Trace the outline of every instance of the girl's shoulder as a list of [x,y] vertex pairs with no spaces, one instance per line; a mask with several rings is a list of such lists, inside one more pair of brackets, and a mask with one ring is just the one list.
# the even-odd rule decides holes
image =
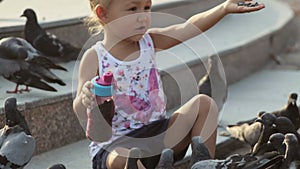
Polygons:
[[93,64],[98,63],[97,53],[95,49],[94,48],[90,48],[86,50],[83,55],[80,62],[82,63],[80,64],[87,65],[95,65]]

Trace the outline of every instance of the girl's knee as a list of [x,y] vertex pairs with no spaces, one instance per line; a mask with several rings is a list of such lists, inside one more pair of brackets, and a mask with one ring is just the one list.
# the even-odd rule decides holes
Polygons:
[[126,161],[126,156],[128,156],[128,151],[130,150],[123,148],[116,148],[116,149],[109,153],[108,158],[107,156],[106,164],[108,169],[123,169],[125,165]]
[[202,94],[198,94],[195,96],[194,97],[197,101],[199,104],[200,109],[204,109],[208,111],[210,110],[211,111],[215,111],[217,112],[218,110],[216,102],[210,97],[206,95]]

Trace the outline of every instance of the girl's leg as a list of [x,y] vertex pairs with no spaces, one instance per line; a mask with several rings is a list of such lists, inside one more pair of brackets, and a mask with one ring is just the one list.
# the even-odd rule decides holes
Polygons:
[[[127,158],[129,155],[129,149],[123,148],[116,148],[116,149],[109,153],[109,155],[107,157],[106,165],[108,169],[124,169],[126,162]],[[139,169],[145,169],[145,168],[139,159],[137,163]]]
[[175,156],[184,150],[190,143],[193,136],[201,136],[210,152],[211,157],[214,157],[215,153],[216,139],[216,135],[218,119],[218,109],[216,103],[209,97],[205,95],[199,94],[201,95],[197,95],[191,99],[174,113],[170,118],[168,129],[166,132],[165,140],[164,141],[166,146],[173,149]]

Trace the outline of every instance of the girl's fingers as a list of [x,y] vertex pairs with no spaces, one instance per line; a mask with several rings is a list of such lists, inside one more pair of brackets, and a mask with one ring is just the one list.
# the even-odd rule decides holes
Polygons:
[[83,105],[86,107],[90,107],[89,108],[95,105],[95,97],[93,93],[91,91],[92,87],[93,89],[93,84],[89,81],[88,81],[83,85],[82,92],[82,97],[81,97]]

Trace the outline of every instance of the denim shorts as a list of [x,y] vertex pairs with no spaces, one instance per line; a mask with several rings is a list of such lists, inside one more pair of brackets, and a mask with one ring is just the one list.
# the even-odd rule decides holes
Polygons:
[[[160,120],[153,122],[138,129],[136,129],[125,135],[117,139],[110,144],[100,149],[93,159],[93,169],[107,169],[106,164],[106,160],[109,153],[113,150],[118,147],[128,148],[129,149],[133,147],[138,147],[142,150],[143,156],[140,160],[147,169],[154,169],[159,161],[160,156],[160,152],[165,148],[164,143],[164,132],[168,129],[169,118]],[[186,149],[185,151],[181,153],[182,159],[186,153]]]

